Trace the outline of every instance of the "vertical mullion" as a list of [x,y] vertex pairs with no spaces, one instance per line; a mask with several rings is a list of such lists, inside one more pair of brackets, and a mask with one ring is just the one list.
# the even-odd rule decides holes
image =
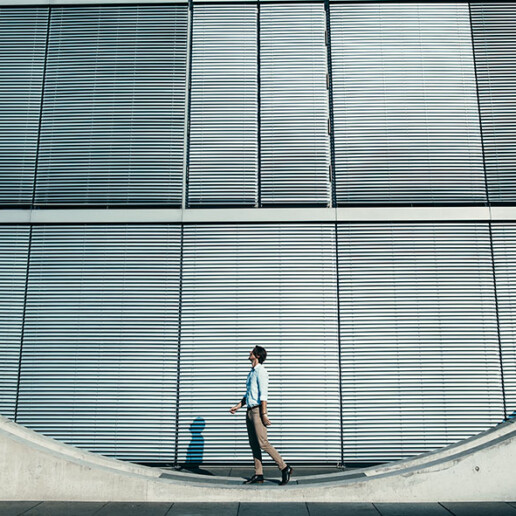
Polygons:
[[337,220],[334,224],[335,252],[336,262],[335,260],[336,268],[336,285],[337,307],[337,321],[338,367],[339,397],[340,421],[341,451],[341,466],[344,467],[344,433],[343,424],[342,379],[341,348],[341,319],[340,296],[340,292],[339,255],[339,247],[338,224]]
[[22,314],[22,322],[19,357],[18,368],[18,374],[15,401],[14,420],[16,423],[18,414],[19,397],[21,377],[22,358],[25,326],[26,312],[28,288],[30,264],[32,241],[33,226],[31,224],[29,228],[28,253],[27,254],[26,269],[25,286],[23,307]]
[[497,335],[498,341],[501,383],[503,404],[504,420],[507,420],[507,410],[506,401],[505,382],[504,375],[503,358],[500,323],[498,295],[497,288],[496,271],[494,250],[492,228],[492,223],[491,220],[488,224],[489,232],[490,245],[491,259],[494,294],[496,317]]
[[[471,9],[471,3],[468,1],[468,10],[470,27],[472,48],[473,64],[475,84],[476,91],[478,115],[482,157],[484,176],[486,200],[486,204],[490,207],[489,186],[487,174],[485,153],[483,129],[481,109],[478,79],[476,59],[476,52]],[[491,234],[491,227],[490,232]]]
[[[500,371],[504,419],[507,420],[507,413],[506,398],[502,347],[498,297],[495,260],[493,238],[492,227],[492,223],[490,220],[488,224],[492,271],[496,318],[497,334],[499,351]],[[486,163],[483,128],[481,107],[476,58],[476,51],[471,8],[471,2],[468,2],[468,8],[471,38],[475,83],[477,102],[482,158],[486,196],[486,203],[490,208],[489,186]]]
[[185,101],[185,132],[183,181],[182,209],[185,209],[188,205],[188,183],[189,171],[190,149],[190,132],[191,96],[192,55],[193,23],[193,0],[188,0],[187,45],[185,88],[186,92]]
[[327,47],[327,62],[328,84],[329,123],[330,127],[330,180],[330,207],[337,207],[336,188],[335,157],[334,126],[333,88],[332,69],[331,36],[331,18],[329,0],[325,0],[326,24],[326,29],[327,39],[326,43]]
[[48,6],[47,23],[47,27],[45,48],[45,52],[42,76],[41,94],[38,127],[38,131],[36,147],[35,158],[34,171],[33,188],[31,202],[31,207],[33,210],[35,206],[36,184],[36,180],[37,174],[40,145],[43,109],[44,95],[46,72],[48,56],[49,42],[50,24],[52,7]]
[[176,388],[176,406],[175,429],[174,458],[174,466],[177,466],[178,460],[179,423],[180,386],[180,368],[181,362],[180,358],[181,354],[181,327],[182,305],[182,291],[183,269],[183,263],[184,231],[184,224],[181,224],[180,248],[179,271],[179,281],[178,304],[178,325],[177,348],[177,362],[176,377],[177,381]]
[[258,151],[257,162],[257,207],[262,207],[261,194],[261,72],[260,65],[261,57],[260,46],[261,42],[260,35],[260,3],[258,0],[257,5],[257,147]]

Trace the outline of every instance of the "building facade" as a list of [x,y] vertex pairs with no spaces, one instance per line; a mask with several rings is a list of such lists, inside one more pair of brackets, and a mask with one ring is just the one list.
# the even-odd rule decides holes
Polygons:
[[242,411],[233,416],[228,410],[244,395],[249,351],[258,344],[268,350],[270,439],[289,463],[363,464],[390,461],[445,446],[495,425],[516,411],[516,46],[516,4],[512,2],[227,2],[53,3],[23,0],[23,5],[3,0],[0,11],[0,251],[1,413],[24,425],[68,443],[120,459],[146,463],[248,463],[251,459]]

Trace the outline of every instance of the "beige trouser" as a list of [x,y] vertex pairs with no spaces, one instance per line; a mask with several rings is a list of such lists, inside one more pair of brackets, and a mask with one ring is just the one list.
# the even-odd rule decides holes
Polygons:
[[268,453],[278,466],[280,470],[284,469],[286,465],[281,456],[273,446],[269,442],[267,438],[267,427],[263,424],[260,413],[260,406],[255,406],[257,407],[248,408],[246,415],[246,423],[250,445],[252,450],[254,460],[255,474],[258,475],[263,475],[262,456],[261,450],[263,450]]

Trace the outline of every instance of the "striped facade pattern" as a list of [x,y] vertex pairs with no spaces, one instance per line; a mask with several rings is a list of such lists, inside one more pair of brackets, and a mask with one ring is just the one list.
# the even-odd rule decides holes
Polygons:
[[516,79],[515,67],[516,59],[516,4],[512,2],[471,2],[471,19],[477,70],[479,102],[482,124],[489,198],[493,203],[514,203],[516,199],[516,181],[514,173],[516,156],[516,105],[515,101]]
[[191,95],[188,179],[188,206],[256,206],[258,197],[257,179],[258,175],[258,70],[257,27],[258,9],[255,5],[220,6],[216,5],[194,5],[193,20]]
[[386,3],[331,3],[327,10],[321,2],[260,4],[195,5],[189,14],[187,5],[94,6],[38,8],[3,8],[0,12],[0,43],[2,47],[0,147],[0,205],[74,206],[145,205],[205,207],[222,206],[320,206],[364,204],[479,204],[514,201],[512,179],[514,136],[513,104],[515,52],[512,45],[515,10],[513,3],[454,2]]
[[[7,260],[16,255],[19,273],[3,282],[3,333],[11,338],[3,371],[3,413],[16,415],[17,421],[59,439],[103,454],[144,462],[246,462],[249,451],[240,413],[233,417],[228,409],[244,395],[249,352],[255,344],[264,345],[269,353],[271,438],[291,461],[364,463],[393,460],[450,444],[492,426],[504,418],[504,403],[509,413],[516,410],[513,283],[516,237],[513,224],[493,224],[493,268],[489,223],[400,223],[378,224],[320,223],[262,223],[258,224],[126,225],[37,225],[32,230],[25,310],[23,301],[29,234],[15,226],[4,226],[2,236]],[[498,339],[495,288],[498,292],[500,335]]]
[[21,347],[21,339],[23,328],[27,267],[30,227],[26,226],[0,226],[0,332],[2,344],[0,348],[1,365],[0,384],[0,410],[2,415],[12,418],[15,416]]
[[417,203],[438,203],[485,202],[486,198],[471,36],[467,4],[370,3],[366,4],[331,4],[332,55],[337,199],[339,204]]
[[0,204],[6,205],[27,204],[32,203],[40,117],[42,84],[43,83],[49,9],[45,8],[5,8],[0,8],[0,199]]
[[514,202],[514,73],[516,62],[513,46],[514,5],[507,2],[308,2],[160,4],[0,8],[0,206],[9,208],[172,207],[192,208],[300,206],[299,219],[291,222],[171,223],[108,223],[0,224],[0,330],[1,334],[0,411],[23,425],[76,446],[125,460],[149,463],[251,463],[243,411],[233,415],[228,410],[243,396],[251,347],[262,344],[269,352],[271,440],[288,462],[363,464],[401,459],[450,444],[491,427],[516,411],[515,293],[516,229],[514,222],[310,222],[310,207],[359,206],[487,205]]
[[42,107],[35,203],[43,205],[162,204],[181,206],[183,167],[186,55],[187,9],[183,6],[112,6],[108,7],[51,8],[44,93]]

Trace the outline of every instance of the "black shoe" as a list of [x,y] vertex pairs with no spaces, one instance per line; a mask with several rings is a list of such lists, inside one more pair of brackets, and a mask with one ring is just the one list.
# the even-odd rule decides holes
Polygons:
[[258,475],[254,474],[253,477],[243,482],[243,484],[245,484],[264,483],[264,479],[263,475]]
[[282,475],[282,480],[279,485],[286,485],[289,481],[293,471],[293,469],[291,466],[287,465],[282,471],[281,469]]

